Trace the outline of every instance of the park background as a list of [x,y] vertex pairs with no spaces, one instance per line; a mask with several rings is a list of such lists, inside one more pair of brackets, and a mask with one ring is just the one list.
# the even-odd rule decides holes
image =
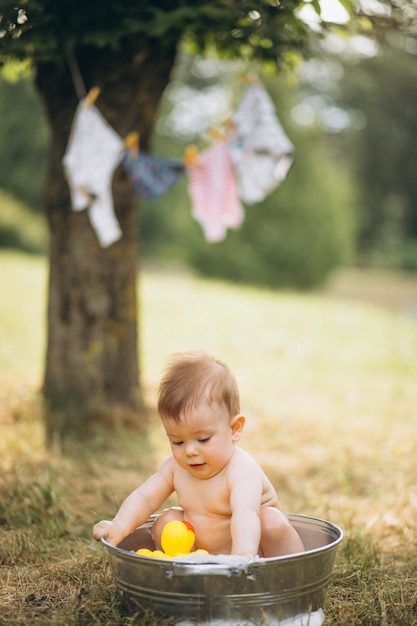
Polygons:
[[[321,58],[304,63],[291,77],[262,75],[281,121],[295,148],[295,159],[285,181],[262,205],[247,207],[243,226],[219,244],[208,245],[191,217],[186,185],[181,183],[163,199],[138,206],[141,258],[138,263],[142,342],[140,358],[149,411],[144,433],[126,423],[113,425],[113,431],[98,430],[88,442],[73,440],[65,450],[45,450],[40,396],[46,324],[47,237],[42,208],[42,187],[49,135],[29,77],[16,66],[3,71],[0,84],[0,265],[1,477],[0,500],[1,564],[6,577],[0,593],[0,624],[130,624],[120,605],[104,553],[89,541],[92,523],[113,513],[125,495],[155,468],[168,451],[154,410],[156,384],[169,353],[184,349],[206,349],[229,361],[236,373],[249,423],[242,445],[257,457],[272,478],[287,511],[323,517],[339,524],[345,531],[325,609],[328,624],[411,625],[417,623],[416,441],[417,295],[415,276],[417,265],[416,92],[416,39],[393,33],[383,50],[360,38],[342,45],[337,41]],[[205,142],[205,129],[221,120],[242,90],[236,65],[183,56],[162,106],[152,151],[162,156],[181,157],[187,144]],[[142,624],[160,624],[150,615],[142,617]],[[199,120],[201,109],[213,113]]]
[[[256,77],[269,91],[284,129],[295,147],[295,159],[284,183],[261,204],[246,206],[244,223],[223,242],[209,246],[205,241],[200,227],[192,217],[186,178],[160,199],[140,202],[137,214],[139,224],[141,260],[185,264],[203,275],[272,287],[310,288],[320,286],[339,265],[388,268],[417,271],[417,215],[416,148],[413,139],[417,130],[416,94],[417,90],[416,41],[413,36],[393,32],[383,47],[360,35],[345,41],[335,36],[328,38],[326,46],[317,56],[303,63],[293,72],[282,72],[277,75],[261,72]],[[0,246],[15,247],[34,253],[46,253],[47,244],[42,195],[48,148],[48,132],[41,105],[23,66],[10,64],[3,69],[0,84]],[[220,127],[236,108],[245,88],[239,76],[246,66],[240,61],[223,62],[213,58],[202,58],[183,53],[180,57],[162,103],[151,152],[160,156],[182,159],[187,145],[194,144],[201,150],[211,141],[206,129]]]

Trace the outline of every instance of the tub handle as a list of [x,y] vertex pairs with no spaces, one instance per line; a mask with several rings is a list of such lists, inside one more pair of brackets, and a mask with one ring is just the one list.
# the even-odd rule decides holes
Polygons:
[[206,564],[208,565],[196,564],[183,564],[175,563],[170,568],[165,571],[167,578],[171,578],[175,576],[215,576],[236,577],[246,576],[246,578],[254,580],[255,577],[252,571],[248,568],[229,567],[222,565]]

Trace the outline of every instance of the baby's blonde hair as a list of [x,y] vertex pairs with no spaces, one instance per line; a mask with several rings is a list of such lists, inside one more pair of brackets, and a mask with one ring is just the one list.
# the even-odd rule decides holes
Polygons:
[[208,405],[216,404],[226,408],[231,418],[240,413],[240,401],[239,392],[236,380],[228,366],[223,362],[203,352],[193,352],[189,353],[177,353],[173,355],[160,382],[158,392],[158,410],[162,419],[170,418],[178,421],[193,409],[204,403]]

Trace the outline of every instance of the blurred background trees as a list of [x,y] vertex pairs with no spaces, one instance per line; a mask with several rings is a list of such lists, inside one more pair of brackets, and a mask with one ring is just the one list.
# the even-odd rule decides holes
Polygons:
[[363,116],[363,131],[355,133],[354,139],[349,145],[351,152],[350,162],[359,194],[359,222],[358,251],[361,258],[369,262],[385,262],[404,269],[417,269],[417,148],[415,140],[417,136],[417,108],[414,104],[417,100],[417,38],[392,35],[386,46],[380,49],[378,54],[355,64],[346,63],[338,101],[343,102]]
[[[380,47],[360,36],[348,43],[331,37],[318,56],[302,64],[295,74],[259,75],[274,101],[279,118],[295,147],[295,159],[284,182],[262,204],[245,207],[245,221],[239,230],[229,232],[225,241],[215,244],[206,243],[199,225],[192,219],[186,179],[159,200],[141,202],[139,217],[143,259],[152,261],[185,263],[204,275],[274,287],[286,286],[304,288],[320,285],[334,268],[346,263],[376,264],[405,269],[417,270],[417,147],[414,139],[417,128],[417,38],[396,33]],[[21,247],[30,251],[43,251],[46,241],[41,224],[42,188],[48,148],[48,130],[29,76],[20,75],[10,67],[2,71],[0,89],[0,245]],[[207,127],[220,124],[237,103],[244,86],[237,77],[242,65],[182,54],[161,108],[152,150],[158,155],[181,158],[189,142],[202,147],[208,144]]]
[[[91,2],[87,14],[83,3],[54,3],[49,0],[0,0],[0,136],[1,204],[2,245],[18,245],[28,250],[48,250],[50,263],[46,363],[43,390],[49,409],[48,433],[86,421],[106,407],[119,405],[137,410],[140,390],[137,308],[137,257],[185,264],[207,276],[271,287],[312,288],[321,285],[335,268],[345,263],[386,263],[412,269],[415,265],[415,150],[412,139],[415,122],[414,76],[416,9],[414,3],[397,0],[334,0],[231,2],[156,1],[137,4],[113,0],[103,5]],[[73,212],[62,165],[77,104],[94,85],[101,90],[99,109],[121,139],[135,129],[140,135],[141,149],[162,156],[182,158],[187,145],[194,142],[201,150],[211,142],[206,129],[220,125],[233,113],[245,86],[236,79],[240,73],[253,73],[268,89],[285,130],[295,148],[295,160],[284,182],[260,204],[245,207],[245,223],[220,243],[208,244],[191,214],[186,179],[157,202],[135,204],[132,187],[122,168],[117,168],[113,180],[113,200],[122,235],[115,245],[102,250],[85,212]],[[41,231],[36,245],[34,224],[41,205],[47,210],[49,247]],[[44,105],[47,124],[33,91],[32,78]],[[332,19],[335,2],[345,16],[338,23]],[[41,192],[45,170],[47,183]]]
[[[95,157],[111,157],[105,151],[95,154],[99,147],[94,134],[85,131],[80,143],[89,149],[88,161],[75,163],[90,180],[82,185],[84,211],[75,211],[71,201],[72,181],[65,175],[63,163],[80,103],[84,100],[81,114],[85,119],[85,98],[92,88],[100,93],[99,112],[118,135],[120,142],[134,131],[140,138],[141,150],[148,151],[154,138],[160,109],[180,51],[188,49],[190,55],[202,54],[209,62],[214,52],[221,58],[284,71],[313,52],[322,33],[332,31],[332,21],[321,16],[321,1],[287,0],[284,4],[273,0],[241,1],[148,0],[137,3],[115,0],[106,3],[40,0],[0,0],[0,64],[6,71],[17,62],[31,68],[37,92],[43,104],[49,132],[48,153],[43,201],[47,219],[49,240],[48,250],[49,266],[46,355],[43,385],[45,424],[49,444],[66,433],[79,430],[113,412],[134,412],[138,419],[142,402],[140,378],[137,287],[139,247],[135,200],[130,179],[115,158],[113,180],[104,179],[99,187],[91,187],[91,177],[100,173]],[[113,230],[106,245],[94,231],[95,221],[114,209]],[[347,9],[344,31],[349,32],[363,17],[353,16],[353,0],[342,0]],[[186,261],[193,261],[193,246],[185,247],[186,238],[179,244],[186,251]],[[214,80],[214,74],[203,70],[199,78]],[[251,272],[244,280],[257,280],[258,273]],[[108,197],[107,184],[112,182],[112,195]],[[302,13],[311,8],[309,21]],[[227,260],[216,264],[218,268],[227,265]],[[30,138],[27,134],[23,137],[26,147]],[[205,260],[200,266],[209,267]]]
[[7,190],[28,206],[31,210],[39,212],[43,211],[42,196],[46,166],[48,143],[48,132],[41,104],[30,79],[28,67],[11,64],[4,67],[0,75],[0,188]]

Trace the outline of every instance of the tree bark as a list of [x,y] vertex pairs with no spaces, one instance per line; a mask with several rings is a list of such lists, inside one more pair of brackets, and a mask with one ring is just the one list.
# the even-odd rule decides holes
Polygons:
[[[78,103],[73,76],[68,68],[51,63],[40,63],[37,68],[36,84],[44,104],[51,132],[50,156],[45,189],[45,206],[50,235],[50,267],[48,301],[47,340],[43,390],[46,401],[45,414],[47,441],[51,442],[56,434],[85,432],[85,428],[93,419],[106,420],[114,407],[137,411],[141,405],[141,390],[138,357],[138,309],[137,298],[138,258],[136,202],[128,179],[121,166],[115,173],[113,180],[113,198],[117,217],[123,233],[122,238],[107,248],[101,248],[86,211],[76,212],[72,210],[68,185],[63,172],[62,159],[66,150],[74,114]],[[97,85],[101,91],[96,105],[109,123],[123,139],[132,130],[140,133],[141,147],[148,149],[159,103],[174,63],[175,47],[155,47],[146,42],[126,42],[115,51],[105,48],[78,49],[75,54],[86,89]]]

